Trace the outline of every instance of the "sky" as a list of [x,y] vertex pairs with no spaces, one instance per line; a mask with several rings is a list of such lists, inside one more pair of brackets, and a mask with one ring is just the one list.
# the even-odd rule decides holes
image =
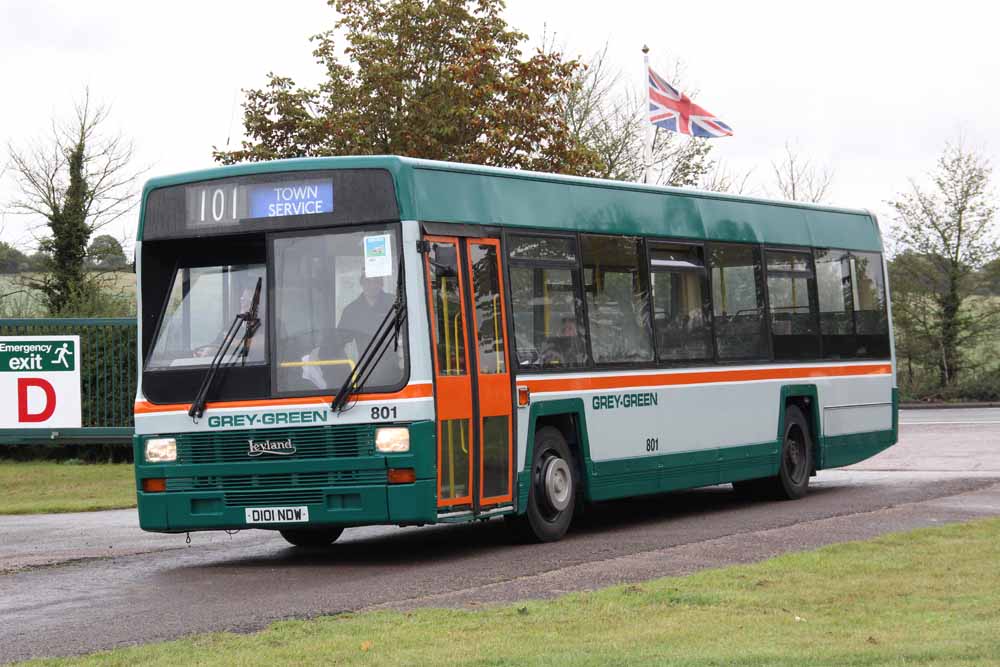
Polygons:
[[[945,142],[962,134],[966,142],[992,160],[1000,146],[1000,53],[994,32],[1000,10],[989,3],[955,0],[945,5],[928,2],[717,2],[704,9],[692,4],[623,0],[609,3],[563,0],[508,0],[506,19],[537,44],[547,34],[570,55],[588,59],[607,45],[608,62],[637,93],[644,93],[641,46],[649,44],[652,67],[668,73],[677,59],[684,63],[687,81],[699,92],[694,100],[733,127],[734,137],[715,140],[714,157],[735,173],[749,173],[753,194],[768,194],[772,163],[780,158],[785,144],[834,173],[830,203],[875,211],[886,228],[892,218],[887,202],[930,171]],[[324,0],[207,0],[160,3],[111,0],[0,0],[0,169],[8,160],[7,145],[22,146],[51,132],[51,120],[71,117],[73,103],[88,86],[93,98],[111,107],[109,128],[135,141],[135,166],[152,176],[212,166],[212,146],[238,145],[241,135],[241,89],[260,87],[271,70],[303,84],[316,83],[321,73],[312,58],[308,36],[332,27],[337,16]],[[30,248],[37,221],[4,213],[0,219],[0,239]],[[132,213],[106,231],[128,242],[133,238],[138,214]],[[17,194],[9,169],[0,182],[0,204]]]

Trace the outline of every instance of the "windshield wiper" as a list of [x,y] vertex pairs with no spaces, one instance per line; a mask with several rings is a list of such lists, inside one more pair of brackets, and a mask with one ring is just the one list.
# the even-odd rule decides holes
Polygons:
[[402,258],[400,258],[395,299],[367,345],[359,356],[358,362],[339,389],[331,403],[331,411],[342,413],[346,408],[346,403],[352,394],[360,392],[389,348],[389,342],[393,342],[393,351],[398,350],[399,334],[407,314],[404,286],[402,276]]
[[240,354],[241,362],[245,367],[246,359],[249,354],[249,349],[251,340],[261,324],[258,314],[262,284],[262,277],[259,277],[249,306],[243,318],[246,323],[242,340]]
[[210,388],[230,348],[235,340],[241,325],[245,325],[244,336],[233,356],[242,359],[244,364],[249,352],[250,341],[260,325],[258,310],[262,285],[262,278],[258,278],[252,299],[247,311],[236,315],[219,347],[216,352],[191,405],[188,413],[191,418],[197,420],[203,416]]

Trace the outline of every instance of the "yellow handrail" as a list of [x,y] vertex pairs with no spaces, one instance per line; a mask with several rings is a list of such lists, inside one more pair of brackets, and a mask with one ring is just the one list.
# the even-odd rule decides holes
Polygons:
[[448,438],[449,460],[449,498],[455,498],[455,476],[454,474],[455,464],[453,433],[453,428],[454,420],[448,420]]
[[323,366],[344,365],[348,365],[352,371],[355,369],[355,362],[350,359],[329,359],[327,360],[301,361],[295,362],[281,362],[277,365],[281,368],[306,367],[311,366]]
[[445,375],[451,375],[451,352],[450,333],[448,325],[450,321],[446,287],[447,281],[446,277],[441,277],[441,285],[440,289],[442,309],[442,320],[444,324],[445,352]]
[[[548,282],[545,269],[538,269],[542,272],[543,292],[543,331],[546,338],[550,337],[550,304],[548,292]],[[515,318],[515,327],[517,326],[517,322]]]
[[461,312],[455,314],[454,323],[455,356],[455,367],[457,374],[461,375],[462,364],[460,355],[461,349],[461,345],[459,344],[460,338],[459,339],[460,332],[459,323],[460,325]]
[[721,296],[721,314],[726,315],[728,311],[726,281],[726,267],[724,266],[719,267],[719,280]]
[[464,454],[468,455],[469,452],[468,447],[468,439],[465,433],[465,428],[466,420],[460,420],[460,432],[462,440],[462,450]]
[[498,311],[498,303],[500,296],[499,294],[495,294],[492,299],[494,331],[494,343],[496,362],[496,372],[501,374],[501,351],[498,343],[500,340],[500,323]]

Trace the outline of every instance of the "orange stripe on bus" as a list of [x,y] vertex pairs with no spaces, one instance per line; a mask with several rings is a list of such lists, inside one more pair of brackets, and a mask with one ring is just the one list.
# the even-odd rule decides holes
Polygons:
[[[828,366],[767,368],[702,371],[641,375],[596,376],[555,379],[520,379],[518,384],[528,386],[532,392],[554,392],[621,389],[636,387],[663,386],[809,378],[889,375],[892,371],[890,363],[855,366]],[[246,407],[273,407],[303,405],[328,405],[333,399],[329,396],[318,396],[281,399],[268,399],[209,403],[207,409]],[[433,394],[432,385],[428,383],[409,385],[399,392],[382,394],[363,394],[356,398],[360,401],[394,400],[412,398],[430,398]],[[191,404],[169,404],[159,405],[141,401],[135,403],[135,414],[187,411]]]
[[814,367],[739,369],[623,376],[599,376],[552,379],[520,379],[518,383],[528,386],[532,392],[554,392],[621,389],[639,387],[682,385],[824,377],[867,376],[891,374],[891,363],[859,366],[818,366]]
[[[224,408],[255,407],[307,406],[314,405],[330,405],[333,396],[315,396],[280,399],[267,399],[236,401],[228,401],[208,403],[206,410]],[[433,389],[430,383],[409,385],[400,391],[395,393],[363,394],[356,397],[357,401],[378,401],[417,398],[430,398],[433,394]],[[159,405],[150,403],[146,401],[136,401],[134,410],[135,414],[144,414],[166,412],[186,411],[190,408],[190,404],[167,404]]]

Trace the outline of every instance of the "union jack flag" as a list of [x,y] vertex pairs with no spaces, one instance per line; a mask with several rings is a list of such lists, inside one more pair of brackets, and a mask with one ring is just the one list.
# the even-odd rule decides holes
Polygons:
[[732,128],[701,107],[693,103],[690,98],[672,86],[647,66],[649,83],[649,119],[651,123],[664,129],[697,137],[711,138],[733,135]]

